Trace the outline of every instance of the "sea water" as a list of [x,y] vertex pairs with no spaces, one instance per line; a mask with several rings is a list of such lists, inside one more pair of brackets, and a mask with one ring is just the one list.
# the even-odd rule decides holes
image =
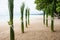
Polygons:
[[[9,15],[0,15],[0,22],[5,22],[9,21],[10,17]],[[14,14],[13,18],[15,19],[13,20],[18,20],[22,17],[21,16],[20,14]],[[30,15],[30,18],[34,17],[32,18],[38,17],[43,15],[38,15],[32,14],[34,15]]]

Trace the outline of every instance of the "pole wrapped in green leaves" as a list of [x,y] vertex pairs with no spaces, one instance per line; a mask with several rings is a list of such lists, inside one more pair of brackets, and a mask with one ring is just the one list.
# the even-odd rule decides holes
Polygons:
[[52,10],[51,17],[51,31],[54,31],[54,19],[53,12]]
[[28,26],[30,23],[30,9],[28,7]]
[[48,7],[47,5],[46,12],[46,25],[48,28],[48,10],[49,12]]
[[53,0],[53,3],[51,4],[53,4],[51,16],[51,31],[54,31],[54,14],[56,10],[56,0]]
[[42,11],[44,11],[43,16],[43,24],[45,24],[45,9]]
[[27,24],[27,15],[28,9],[26,7],[25,15],[26,21],[25,19],[26,23],[26,27],[28,27]]
[[24,15],[24,9],[25,5],[26,4],[22,3],[21,10],[21,29],[23,34],[24,32],[24,21],[23,23]]
[[14,34],[13,23],[13,9],[14,3],[13,5],[14,1],[15,0],[8,0],[8,4],[10,17],[10,21],[8,23],[10,26],[10,40],[14,40]]

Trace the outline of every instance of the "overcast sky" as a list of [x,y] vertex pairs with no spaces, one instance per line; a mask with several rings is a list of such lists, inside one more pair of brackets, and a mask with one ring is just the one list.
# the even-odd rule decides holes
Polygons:
[[[38,12],[35,8],[34,0],[14,0],[14,12],[15,14],[19,14],[21,5],[22,5],[22,2],[25,2],[25,6],[30,8],[31,13],[34,12],[32,13],[37,12]],[[9,14],[8,11],[8,0],[0,0],[0,15],[4,15]]]

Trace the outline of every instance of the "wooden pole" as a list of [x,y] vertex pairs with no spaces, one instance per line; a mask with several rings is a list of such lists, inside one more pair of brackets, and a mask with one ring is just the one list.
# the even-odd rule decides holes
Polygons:
[[28,26],[30,23],[30,9],[28,7]]
[[10,19],[9,23],[10,27],[10,40],[14,40],[14,34],[13,23],[13,9],[14,3],[13,5],[14,1],[15,0],[8,0],[8,2],[9,6],[8,4],[9,8]]
[[26,29],[28,27],[27,24],[27,18],[28,14],[27,16],[28,9],[26,9],[25,15],[26,21],[25,19],[26,23]]
[[25,8],[24,2],[21,7],[21,29],[23,34],[24,32],[24,21],[23,23],[24,19],[24,6]]
[[43,24],[45,24],[45,11],[44,9],[43,18]]
[[48,7],[47,5],[46,16],[46,25],[48,28]]

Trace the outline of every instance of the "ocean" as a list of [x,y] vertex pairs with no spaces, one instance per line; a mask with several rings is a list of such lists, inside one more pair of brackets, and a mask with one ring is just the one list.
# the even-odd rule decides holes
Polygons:
[[[0,22],[5,22],[9,21],[9,15],[0,15]],[[19,20],[21,16],[22,15],[16,14],[18,15],[14,14],[13,18],[14,16],[14,20],[17,20],[15,19]],[[31,13],[30,18],[35,17],[33,18],[37,17],[42,16],[42,15],[37,14],[39,15],[33,14],[32,15]]]

